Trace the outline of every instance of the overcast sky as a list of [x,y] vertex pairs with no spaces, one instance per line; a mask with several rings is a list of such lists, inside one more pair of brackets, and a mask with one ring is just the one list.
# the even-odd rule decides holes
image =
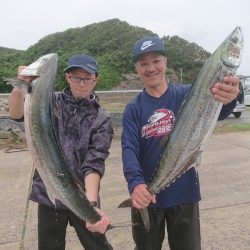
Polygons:
[[2,0],[0,8],[0,46],[24,50],[36,43],[40,39],[49,34],[64,31],[69,28],[82,27],[94,23],[114,18],[118,18],[123,21],[127,22],[131,25],[142,27],[150,30],[162,37],[164,35],[177,35],[191,42],[194,42],[208,51],[212,53],[231,32],[237,26],[241,26],[244,34],[245,42],[241,66],[238,73],[246,75],[250,75],[250,0],[244,0],[178,0],[88,0],[43,0],[39,1],[33,0]]

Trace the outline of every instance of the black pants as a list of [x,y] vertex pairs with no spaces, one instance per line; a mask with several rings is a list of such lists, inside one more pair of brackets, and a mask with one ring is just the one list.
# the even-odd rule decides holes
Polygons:
[[65,239],[66,233],[66,229],[69,222],[73,226],[81,243],[85,250],[113,250],[112,246],[108,242],[105,235],[97,233],[93,233],[87,230],[86,223],[69,210],[56,210],[52,208],[38,204],[38,250],[64,250],[66,242]]
[[133,236],[136,246],[135,250],[161,250],[165,235],[165,224],[167,225],[168,239],[169,245],[171,250],[200,250],[201,248],[200,226],[199,215],[199,208],[198,203],[194,203],[190,204],[183,204],[168,208],[158,209],[148,208],[149,213],[150,225],[150,231],[146,233],[140,214],[138,210],[132,207],[132,219],[133,223],[138,223],[138,225],[134,226],[132,230]]

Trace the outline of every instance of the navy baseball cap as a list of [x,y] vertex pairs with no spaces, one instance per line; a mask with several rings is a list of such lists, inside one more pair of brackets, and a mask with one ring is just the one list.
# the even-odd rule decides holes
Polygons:
[[83,69],[92,74],[93,73],[94,73],[98,74],[98,70],[99,68],[97,63],[95,59],[87,55],[83,54],[78,54],[69,58],[68,65],[68,67],[63,71],[66,73],[67,73],[75,69],[79,68]]
[[166,53],[163,42],[159,37],[150,36],[146,36],[142,38],[135,43],[133,49],[133,61],[136,62],[139,58],[142,55],[149,52],[159,53],[165,56],[166,56]]

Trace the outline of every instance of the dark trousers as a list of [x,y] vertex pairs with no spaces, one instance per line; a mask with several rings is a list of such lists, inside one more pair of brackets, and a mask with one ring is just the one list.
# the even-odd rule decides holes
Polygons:
[[159,208],[161,209],[148,208],[149,213],[150,225],[150,231],[146,233],[140,213],[136,208],[132,208],[132,219],[133,223],[137,223],[139,225],[134,226],[132,230],[133,236],[136,246],[135,250],[161,250],[165,235],[165,225],[167,225],[168,239],[169,245],[171,250],[200,250],[201,248],[200,226],[199,215],[199,208],[198,203],[192,203],[188,204],[183,204],[168,208]]
[[81,243],[85,250],[111,250],[113,249],[106,239],[105,235],[97,233],[93,233],[87,230],[86,223],[69,210],[56,210],[52,208],[38,204],[38,250],[64,250],[66,242],[65,240],[66,234],[66,229],[69,222],[71,226],[73,226]]

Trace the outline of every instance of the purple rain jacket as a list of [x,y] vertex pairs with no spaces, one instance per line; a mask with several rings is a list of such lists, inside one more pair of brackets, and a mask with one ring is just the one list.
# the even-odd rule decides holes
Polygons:
[[[104,175],[105,167],[105,160],[109,154],[109,150],[113,136],[113,130],[110,118],[108,114],[99,107],[98,98],[93,92],[89,101],[88,99],[77,100],[73,97],[69,88],[65,90],[54,94],[54,105],[57,109],[57,114],[55,118],[55,125],[58,135],[57,135],[66,160],[68,164],[70,173],[76,178],[84,184],[84,177],[91,172],[97,172],[101,177]],[[47,194],[46,189],[36,169],[35,170],[30,198],[34,202],[51,207],[54,207]],[[62,209],[66,208],[60,201],[56,200],[56,208]]]

